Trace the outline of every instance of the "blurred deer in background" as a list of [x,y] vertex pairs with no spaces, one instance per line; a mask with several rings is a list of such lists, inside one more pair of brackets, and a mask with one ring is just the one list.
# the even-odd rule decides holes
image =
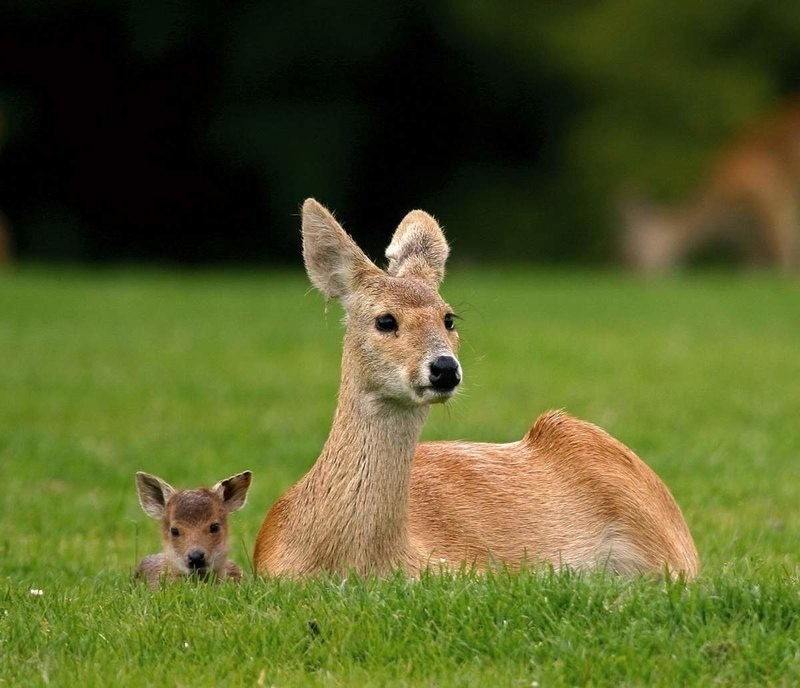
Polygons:
[[387,250],[388,266],[385,272],[372,263],[326,209],[311,198],[302,206],[303,257],[310,280],[327,297],[340,299],[346,314],[339,397],[332,428],[316,464],[269,511],[258,534],[253,561],[261,574],[312,575],[327,571],[344,575],[349,572],[385,574],[398,567],[414,575],[430,565],[456,568],[465,565],[483,569],[497,564],[517,567],[527,562],[582,568],[603,567],[621,574],[647,572],[696,575],[700,563],[682,513],[664,484],[634,453],[599,428],[556,411],[540,416],[522,440],[506,444],[417,442],[430,406],[451,399],[462,380],[455,315],[438,293],[449,248],[435,219],[421,211],[412,211],[401,221]]
[[204,488],[176,490],[159,477],[137,471],[136,480],[140,503],[146,514],[161,521],[163,552],[144,557],[134,574],[136,578],[145,578],[152,587],[164,580],[173,580],[182,576],[194,575],[201,579],[241,580],[242,573],[239,567],[227,557],[229,548],[227,517],[229,513],[241,509],[245,503],[252,476],[248,470],[221,481],[209,489]]
[[704,249],[719,243],[733,244],[742,260],[749,264],[775,266],[785,271],[796,270],[800,265],[800,101],[794,101],[749,129],[726,146],[707,179],[687,202],[666,208],[653,208],[642,202],[628,201],[622,204],[623,225],[622,250],[629,265],[644,272],[663,272],[682,264]]

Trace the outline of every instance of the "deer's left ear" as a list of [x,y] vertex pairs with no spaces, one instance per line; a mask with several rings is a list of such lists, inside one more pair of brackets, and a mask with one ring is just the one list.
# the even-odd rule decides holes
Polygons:
[[432,216],[422,210],[414,210],[407,214],[398,227],[385,254],[389,262],[386,270],[389,275],[401,277],[414,277],[424,280],[434,287],[438,287],[444,277],[446,260],[449,254],[449,247],[440,226]]
[[212,486],[211,491],[220,495],[225,503],[225,507],[228,512],[236,511],[242,508],[245,504],[252,477],[252,471],[246,471],[225,479]]

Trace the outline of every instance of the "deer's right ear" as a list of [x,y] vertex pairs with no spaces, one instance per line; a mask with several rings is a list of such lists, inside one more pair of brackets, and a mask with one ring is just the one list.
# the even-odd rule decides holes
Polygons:
[[155,519],[160,519],[163,517],[167,501],[175,492],[174,488],[164,481],[156,476],[143,472],[136,472],[136,481],[140,504],[145,513]]
[[361,250],[326,208],[313,199],[306,199],[302,209],[302,224],[303,256],[307,273],[311,281],[326,297],[341,298],[345,297],[353,292],[361,279],[379,270]]

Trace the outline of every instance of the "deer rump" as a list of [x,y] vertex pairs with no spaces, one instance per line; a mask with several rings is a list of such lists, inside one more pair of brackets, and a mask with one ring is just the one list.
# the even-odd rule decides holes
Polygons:
[[621,575],[645,571],[662,572],[665,566],[675,573],[697,574],[697,553],[682,514],[669,491],[655,473],[631,450],[598,427],[557,410],[542,414],[522,441],[504,444],[457,442],[428,442],[420,445],[415,456],[409,498],[411,534],[423,550],[430,549],[429,560],[484,568],[500,563],[512,565],[545,563],[582,569],[600,567]]

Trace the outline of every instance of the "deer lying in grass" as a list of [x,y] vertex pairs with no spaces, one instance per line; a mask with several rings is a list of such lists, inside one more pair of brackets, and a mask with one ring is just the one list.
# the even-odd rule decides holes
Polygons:
[[452,398],[462,378],[456,354],[458,340],[453,311],[438,294],[449,249],[436,220],[422,211],[412,211],[401,222],[387,250],[388,266],[385,272],[371,262],[325,208],[310,198],[303,206],[303,253],[309,279],[327,297],[341,299],[346,315],[339,400],[330,434],[314,467],[269,510],[258,535],[253,559],[257,573],[305,575],[323,572],[384,574],[397,567],[415,575],[429,565],[488,567],[498,563],[516,567],[526,562],[583,568],[604,567],[617,573],[662,572],[695,576],[699,558],[679,508],[663,483],[633,452],[600,429],[560,412],[542,414],[522,440],[507,444],[417,442],[430,406]]
[[788,271],[800,269],[800,101],[794,100],[746,130],[725,148],[705,181],[689,199],[674,206],[661,208],[632,200],[622,203],[624,257],[631,266],[644,272],[662,272],[680,265],[705,248],[719,242],[732,243],[743,262],[773,266]]
[[252,476],[252,472],[246,471],[221,481],[209,489],[204,488],[176,490],[160,478],[143,472],[137,472],[136,480],[140,503],[146,514],[161,521],[163,552],[144,557],[134,574],[136,578],[145,578],[152,587],[164,580],[174,580],[182,576],[194,575],[201,579],[211,579],[241,581],[242,575],[240,568],[228,558],[228,532],[227,517],[229,513],[241,509],[245,503]]

